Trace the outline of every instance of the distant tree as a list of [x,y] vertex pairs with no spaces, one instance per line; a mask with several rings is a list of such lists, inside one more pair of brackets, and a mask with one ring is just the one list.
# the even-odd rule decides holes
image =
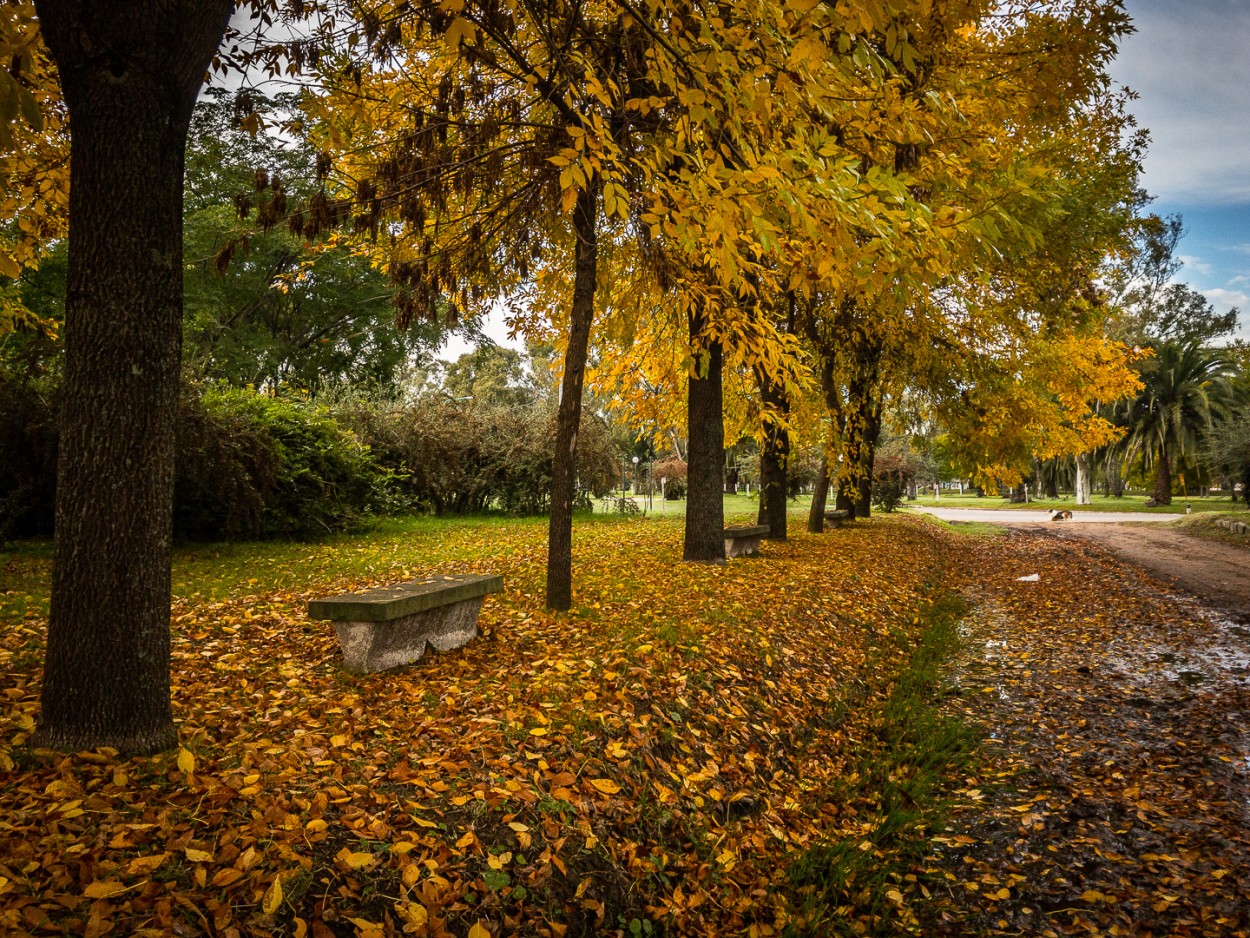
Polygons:
[[343,245],[328,246],[322,237],[302,238],[277,225],[283,202],[308,198],[317,190],[316,154],[304,139],[248,131],[239,119],[253,107],[278,108],[294,120],[300,116],[295,96],[246,101],[242,111],[235,100],[216,88],[197,106],[189,136],[185,180],[185,320],[184,359],[194,373],[234,384],[308,389],[335,383],[393,384],[404,366],[430,361],[445,331],[435,321],[423,320],[398,330],[392,303],[397,289],[371,262]]
[[1147,466],[1154,466],[1155,476],[1152,495],[1158,504],[1171,504],[1173,469],[1183,457],[1198,455],[1203,434],[1211,429],[1214,419],[1228,413],[1231,365],[1219,350],[1207,349],[1197,342],[1166,341],[1160,344],[1142,372],[1143,389],[1131,403],[1128,415],[1130,430],[1127,445],[1130,457],[1143,456]]

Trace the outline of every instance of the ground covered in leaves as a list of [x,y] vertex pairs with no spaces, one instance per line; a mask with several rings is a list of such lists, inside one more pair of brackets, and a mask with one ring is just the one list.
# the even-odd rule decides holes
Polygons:
[[[1038,534],[965,537],[914,519],[876,518],[818,536],[799,533],[756,558],[715,566],[681,564],[679,523],[650,520],[579,522],[574,546],[578,609],[559,616],[542,610],[544,522],[410,520],[352,540],[181,551],[175,569],[174,692],[183,748],[154,758],[30,751],[46,611],[47,550],[35,544],[0,557],[0,934],[430,936],[1012,934],[1234,935],[1246,929],[1250,895],[1246,839],[1245,636],[1092,547]],[[355,676],[342,669],[331,628],[304,616],[306,599],[429,572],[502,572],[507,590],[485,601],[482,638],[463,649],[384,674]]]
[[[6,590],[0,664],[4,673],[0,797],[0,931],[6,934],[379,935],[773,934],[910,923],[916,875],[883,855],[881,774],[913,774],[889,753],[907,738],[911,705],[897,700],[895,679],[925,646],[940,603],[945,534],[915,523],[886,520],[766,547],[763,557],[714,566],[682,564],[679,523],[594,521],[578,526],[575,548],[577,610],[564,616],[542,608],[545,523],[519,521],[417,522],[367,537],[318,545],[208,549],[181,553],[175,569],[174,695],[183,749],[153,758],[125,759],[106,751],[62,756],[25,747],[36,716],[47,558],[36,548],[3,557]],[[486,600],[481,640],[410,668],[362,677],[343,671],[331,627],[304,616],[307,598],[433,572],[502,572],[507,591]],[[829,871],[846,865],[846,845],[875,868],[862,886]],[[896,814],[892,841],[923,832],[924,812]]]
[[975,611],[963,624],[966,642],[946,707],[982,729],[986,737],[979,768],[949,830],[937,839],[937,866],[947,878],[941,934],[1243,936],[1250,927],[1250,740],[1245,731],[1250,705],[1250,632],[1243,624],[1220,617],[1087,542],[1033,532],[966,540],[959,582]]

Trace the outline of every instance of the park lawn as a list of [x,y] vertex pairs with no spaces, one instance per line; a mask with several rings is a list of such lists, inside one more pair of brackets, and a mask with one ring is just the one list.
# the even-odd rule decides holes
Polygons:
[[[37,710],[48,557],[42,544],[3,554],[0,729],[0,933],[300,935],[702,934],[891,934],[918,927],[938,906],[926,899],[920,857],[947,776],[969,751],[967,733],[931,713],[938,664],[954,643],[958,603],[941,589],[954,536],[914,520],[883,516],[816,537],[797,528],[787,544],[766,543],[762,557],[715,565],[682,564],[678,520],[590,518],[575,525],[575,610],[561,615],[543,610],[545,519],[396,520],[364,535],[313,543],[200,547],[177,552],[173,622],[173,693],[182,749],[153,757],[122,758],[106,750],[63,756],[25,747]],[[482,608],[483,637],[462,649],[381,675],[345,672],[330,625],[305,618],[308,598],[434,572],[502,572],[507,586]]]
[[1187,506],[1191,506],[1193,512],[1229,512],[1245,510],[1245,504],[1242,500],[1235,501],[1228,495],[1195,496],[1188,499],[1175,495],[1170,506],[1145,507],[1146,495],[1126,495],[1118,498],[1097,494],[1092,495],[1090,506],[1077,506],[1073,495],[1052,499],[1037,499],[1031,497],[1029,503],[1012,503],[1000,496],[977,496],[973,493],[963,494],[943,492],[936,500],[930,491],[913,501],[903,503],[935,507],[958,508],[986,508],[1010,510],[1031,510],[1064,509],[1075,511],[1142,512],[1184,514]]

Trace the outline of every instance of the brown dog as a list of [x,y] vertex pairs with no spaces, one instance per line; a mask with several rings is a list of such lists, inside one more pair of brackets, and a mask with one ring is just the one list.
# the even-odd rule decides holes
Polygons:
[[1059,510],[1051,509],[1049,511],[1052,521],[1072,520],[1073,516],[1072,510]]

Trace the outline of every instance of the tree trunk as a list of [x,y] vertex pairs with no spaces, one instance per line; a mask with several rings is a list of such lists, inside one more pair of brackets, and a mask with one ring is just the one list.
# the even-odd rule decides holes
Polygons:
[[182,309],[182,194],[185,141],[198,89],[234,6],[231,0],[96,3],[41,0],[36,4],[43,34],[58,67],[71,125],[70,225],[65,330],[66,345],[49,630],[36,745],[68,751],[110,746],[128,753],[159,751],[177,744],[170,699],[170,578],[175,427],[180,366]]
[[758,368],[756,373],[762,404],[766,407],[763,430],[764,436],[760,451],[760,494],[757,524],[770,526],[767,539],[785,541],[787,536],[787,502],[788,490],[787,465],[790,450],[788,432],[779,420],[769,415],[769,410],[779,418],[788,415],[790,402],[783,386],[774,381]]
[[824,529],[824,516],[826,508],[829,486],[828,453],[827,446],[823,451],[817,478],[814,486],[811,504],[809,510],[808,531],[812,533],[822,533]]
[[856,457],[860,463],[854,479],[855,518],[868,518],[871,513],[871,502],[875,463],[875,447],[880,435],[882,403],[880,393],[874,391],[876,368],[874,363],[870,376],[865,380],[856,404],[857,412],[853,418],[857,426],[855,434],[857,438]]
[[1170,505],[1172,501],[1171,486],[1171,476],[1170,463],[1166,451],[1161,448],[1157,459],[1156,474],[1153,491],[1153,497],[1157,505]]
[[719,562],[724,560],[724,520],[722,478],[724,442],[722,386],[722,348],[719,342],[702,339],[704,322],[700,315],[692,314],[689,321],[692,349],[696,351],[696,372],[689,379],[688,402],[688,422],[689,426],[687,496],[683,560],[699,562]]
[[1091,505],[1091,477],[1088,452],[1075,455],[1076,478],[1075,485],[1075,497],[1077,505]]
[[552,473],[552,493],[549,526],[546,604],[551,609],[568,610],[572,603],[572,508],[575,495],[576,449],[589,337],[594,311],[594,300],[597,272],[597,233],[598,185],[596,181],[580,192],[574,209],[575,257],[575,276],[569,328],[569,338],[557,416],[556,439]]

